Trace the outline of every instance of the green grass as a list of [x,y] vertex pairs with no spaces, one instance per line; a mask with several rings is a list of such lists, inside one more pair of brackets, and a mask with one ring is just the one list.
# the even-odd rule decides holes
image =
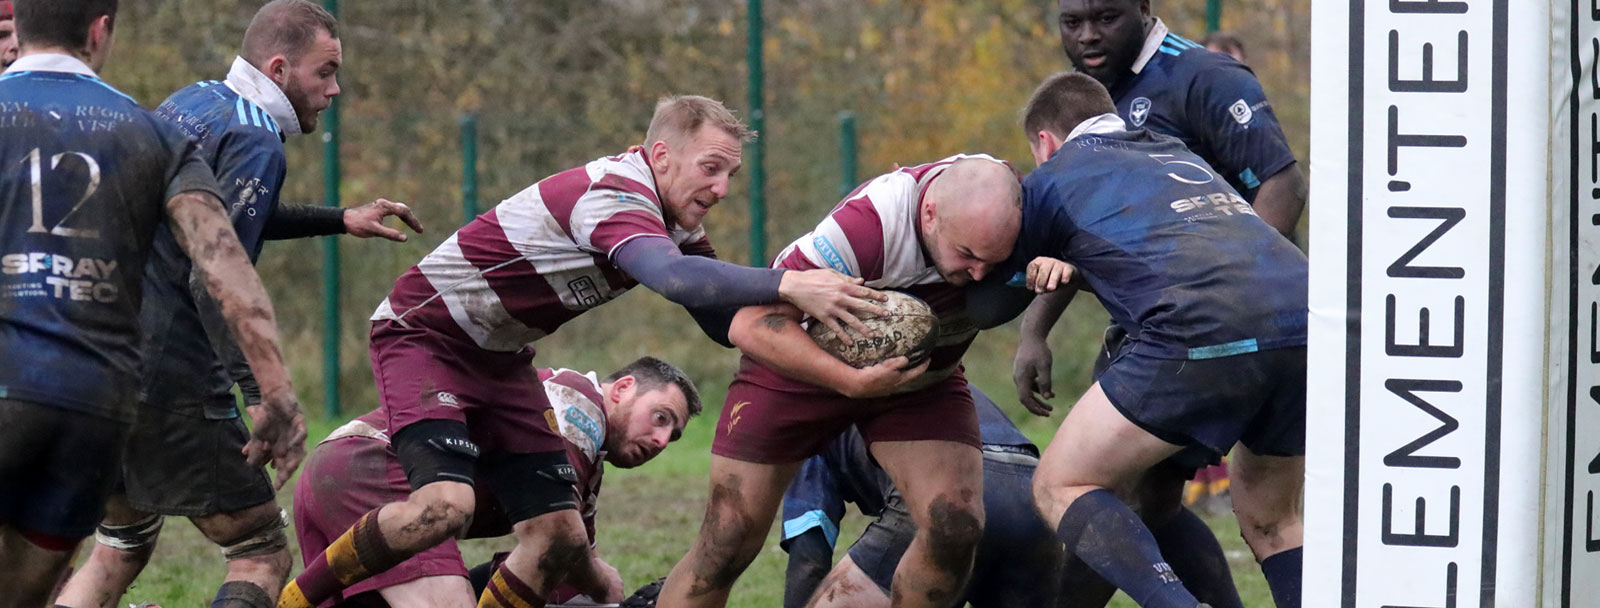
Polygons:
[[[620,571],[629,590],[666,574],[690,546],[704,513],[711,438],[726,385],[737,363],[734,352],[710,347],[681,313],[657,297],[631,296],[579,319],[539,345],[539,364],[584,369],[609,370],[645,353],[658,355],[683,367],[700,383],[706,410],[662,456],[638,470],[609,469],[600,503],[598,551]],[[982,334],[965,358],[968,376],[998,400],[1028,436],[1041,445],[1047,444],[1072,397],[1084,391],[1106,317],[1098,308],[1086,303],[1069,311],[1052,335],[1058,412],[1048,420],[1030,416],[1016,403],[1009,379],[1017,332],[1013,326]],[[167,525],[152,562],[122,603],[154,602],[170,608],[208,605],[225,571],[219,551],[186,522],[174,517]],[[777,546],[777,529],[774,525],[765,548],[738,583],[729,606],[768,607],[781,605],[785,555]],[[1229,517],[1209,518],[1228,556],[1246,606],[1271,606],[1271,599],[1263,578],[1238,535],[1237,524]],[[346,415],[356,415],[374,407],[370,373],[358,370],[345,374]],[[510,550],[510,539],[465,541],[463,547],[470,565],[486,559],[496,551]],[[309,367],[296,370],[296,377],[310,380],[321,376],[312,367],[314,348],[290,348],[293,360]],[[866,519],[854,513],[842,524],[839,555],[867,524]],[[649,330],[632,332],[624,339],[595,344],[592,335],[612,335],[635,324],[645,324]],[[313,443],[338,425],[339,421],[313,420],[310,435]],[[299,383],[302,397],[320,392],[314,382]],[[1131,608],[1133,603],[1119,593],[1112,606]],[[307,399],[303,405],[314,414],[320,410],[320,403]],[[286,508],[291,500],[287,490],[278,499]],[[298,546],[291,549],[299,562]]]

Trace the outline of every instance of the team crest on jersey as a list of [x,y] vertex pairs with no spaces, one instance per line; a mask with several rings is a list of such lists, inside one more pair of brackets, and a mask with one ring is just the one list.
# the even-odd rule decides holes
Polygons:
[[1137,127],[1141,127],[1147,121],[1152,104],[1151,100],[1145,97],[1140,97],[1133,100],[1130,105],[1129,117],[1132,124]]
[[1247,125],[1253,118],[1253,111],[1250,105],[1244,100],[1240,99],[1230,106],[1229,111],[1236,122],[1242,125]]

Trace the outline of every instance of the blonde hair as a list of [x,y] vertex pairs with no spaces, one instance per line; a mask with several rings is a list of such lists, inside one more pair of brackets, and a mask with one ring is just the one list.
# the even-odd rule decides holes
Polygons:
[[708,125],[718,128],[741,142],[750,142],[758,136],[719,101],[698,95],[671,95],[658,100],[644,142],[647,147],[657,141],[664,141],[675,147],[685,138],[692,135],[703,126]]

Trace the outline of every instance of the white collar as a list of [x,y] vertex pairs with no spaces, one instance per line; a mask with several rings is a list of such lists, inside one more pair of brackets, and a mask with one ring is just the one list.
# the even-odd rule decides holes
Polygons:
[[273,81],[251,64],[241,57],[236,57],[226,80],[226,84],[241,96],[266,111],[278,124],[284,136],[301,134],[301,128],[296,111],[284,93]]
[[1140,73],[1154,55],[1159,51],[1160,47],[1170,31],[1158,16],[1154,24],[1145,39],[1143,48],[1136,62],[1132,65],[1131,70],[1134,74]]
[[6,72],[10,73],[32,71],[57,72],[78,74],[97,78],[96,74],[88,65],[78,58],[69,55],[56,53],[36,53],[24,56],[16,60]]
[[1072,140],[1083,135],[1112,133],[1126,130],[1126,124],[1121,117],[1114,113],[1105,113],[1086,120],[1076,126],[1063,142]]

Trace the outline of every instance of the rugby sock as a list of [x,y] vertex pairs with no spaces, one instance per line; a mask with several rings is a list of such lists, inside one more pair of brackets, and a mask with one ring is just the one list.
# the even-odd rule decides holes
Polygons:
[[487,587],[480,597],[477,608],[543,608],[546,604],[546,600],[510,572],[502,564],[491,576]]
[[379,529],[376,509],[360,517],[358,522],[338,538],[293,581],[286,587],[278,602],[278,608],[312,608],[333,597],[340,590],[397,565],[408,557],[390,549]]
[[243,581],[228,581],[221,586],[210,608],[272,608],[273,603],[267,591],[251,582]]
[[1195,608],[1200,603],[1183,586],[1170,566],[1163,559],[1154,538],[1135,514],[1109,491],[1097,489],[1081,496],[1065,511],[1057,527],[1057,534],[1069,552],[1076,555],[1102,576],[1125,592],[1142,608]]
[[1277,608],[1301,608],[1301,600],[1303,553],[1303,547],[1297,547],[1268,557],[1259,564],[1267,581]]
[[1227,560],[1215,535],[1202,519],[1186,507],[1179,507],[1175,515],[1166,522],[1151,530],[1161,552],[1185,586],[1199,599],[1216,608],[1243,608],[1242,601],[1235,586]]

